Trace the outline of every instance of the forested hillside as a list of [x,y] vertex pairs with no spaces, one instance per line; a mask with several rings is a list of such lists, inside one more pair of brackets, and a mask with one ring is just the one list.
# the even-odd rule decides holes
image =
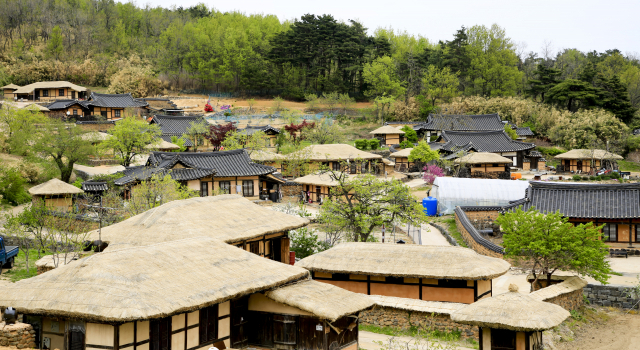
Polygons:
[[[306,15],[292,22],[283,22],[273,15],[249,15],[235,12],[221,13],[202,4],[189,8],[175,7],[170,9],[145,7],[105,0],[0,0],[0,83],[26,84],[43,80],[66,80],[89,86],[110,86],[110,91],[136,90],[133,94],[156,93],[166,89],[185,92],[212,92],[275,96],[303,101],[308,93],[348,93],[359,100],[372,99],[384,107],[397,100],[407,104],[417,104],[423,115],[459,96],[480,96],[486,98],[517,96],[529,98],[562,111],[600,108],[610,112],[629,126],[639,127],[637,110],[640,105],[640,58],[624,54],[613,48],[605,52],[583,52],[569,48],[541,57],[520,47],[499,25],[463,27],[449,38],[429,38],[428,24],[421,36],[380,28],[370,31],[358,22],[339,23],[330,15]],[[147,88],[137,91],[130,82],[142,80]]]

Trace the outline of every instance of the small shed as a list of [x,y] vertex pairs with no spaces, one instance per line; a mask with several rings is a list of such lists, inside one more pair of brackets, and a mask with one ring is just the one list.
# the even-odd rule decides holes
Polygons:
[[370,132],[372,134],[381,141],[381,144],[389,146],[390,145],[399,144],[405,132],[395,127],[388,125],[386,125],[381,127]]
[[413,148],[406,148],[397,152],[391,153],[389,157],[394,159],[395,163],[395,170],[401,172],[407,172],[408,170],[414,163],[410,162],[408,158]]
[[180,146],[177,145],[173,143],[165,141],[164,139],[161,139],[158,143],[145,146],[145,149],[156,150],[163,152],[168,152],[175,151],[180,149]]
[[495,153],[483,152],[472,152],[462,157],[455,159],[454,163],[459,166],[468,167],[471,177],[480,177],[480,178],[503,173],[510,173],[510,168],[512,164],[512,159],[501,156]]
[[81,187],[84,192],[93,195],[101,195],[106,191],[108,190],[108,186],[107,182],[103,181],[86,181],[82,183],[82,187]]
[[503,350],[525,350],[542,348],[542,331],[552,328],[557,326],[570,316],[569,312],[560,306],[535,299],[530,296],[519,293],[517,285],[511,284],[509,288],[509,292],[481,300],[451,313],[451,319],[456,322],[480,327],[479,350],[486,350],[498,349]]
[[14,93],[16,90],[20,88],[20,86],[13,84],[9,84],[0,88],[2,90],[3,94],[4,97],[8,99],[10,98],[13,99]]
[[71,211],[76,195],[84,192],[83,190],[58,179],[54,178],[42,184],[33,187],[29,189],[29,192],[32,196],[32,200],[35,201],[41,199],[48,208],[61,211]]
[[452,214],[456,206],[494,206],[499,207],[509,205],[511,201],[519,200],[525,197],[525,193],[529,185],[529,181],[517,181],[493,179],[478,179],[464,178],[438,177],[434,182],[431,192],[431,196],[438,198],[438,212],[441,214]]
[[574,149],[564,153],[554,156],[561,161],[561,167],[560,171],[582,173],[589,173],[606,166],[615,169],[617,164],[615,161],[625,159],[621,156],[601,149]]

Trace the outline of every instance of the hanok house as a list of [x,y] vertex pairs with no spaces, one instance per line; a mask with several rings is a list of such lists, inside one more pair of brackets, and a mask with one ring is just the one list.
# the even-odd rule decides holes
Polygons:
[[[331,196],[331,190],[339,185],[338,181],[331,177],[329,173],[316,173],[308,175],[292,180],[296,183],[302,185],[305,201],[311,200],[312,202],[321,203],[327,198]],[[355,175],[347,175],[347,177],[357,176]]]
[[[193,148],[194,146],[193,140],[187,137],[183,137],[187,132],[188,128],[194,123],[198,123],[209,126],[209,123],[201,116],[181,116],[159,115],[154,115],[148,124],[155,124],[159,126],[161,130],[161,138],[167,142],[172,142],[172,137],[182,138],[185,142],[184,143],[188,150]],[[198,146],[199,149],[210,149],[210,143],[204,139],[204,134],[199,136]]]
[[443,131],[499,131],[504,130],[504,123],[496,112],[495,114],[471,115],[456,115],[430,114],[426,122],[414,126],[413,129],[418,133],[419,137],[429,140],[434,140],[441,135]]
[[447,302],[469,304],[492,295],[492,280],[508,272],[510,264],[502,259],[494,258],[478,254],[470,249],[458,247],[411,245],[392,245],[377,243],[342,243],[328,250],[310,256],[296,263],[296,266],[303,267],[311,271],[313,279],[359,293],[384,297],[402,298],[436,302]]
[[147,102],[150,113],[162,115],[179,116],[184,116],[184,109],[178,108],[176,104],[171,100],[166,98],[141,98],[137,100]]
[[239,150],[211,152],[151,152],[145,167],[132,167],[124,171],[124,177],[115,181],[115,185],[133,185],[141,180],[145,180],[158,173],[168,174],[175,180],[180,182],[189,189],[200,192],[202,197],[220,194],[238,194],[253,199],[269,199],[274,200],[279,191],[279,185],[286,181],[275,174],[276,169],[265,165],[253,163],[244,148]]
[[26,323],[33,325],[38,349],[86,350],[203,350],[214,346],[219,349],[242,349],[251,345],[266,349],[358,349],[358,312],[372,307],[372,302],[363,296],[310,280],[306,270],[262,258],[210,238],[198,237],[166,243],[155,244],[133,249],[107,250],[3,288],[0,298],[0,307],[15,307]]
[[67,119],[72,118],[81,121],[86,117],[90,115],[90,109],[88,105],[88,101],[80,100],[61,99],[57,100],[46,106],[49,109],[48,116],[51,117],[63,119]]
[[603,239],[611,249],[624,248],[633,253],[640,254],[639,246],[640,240],[640,184],[636,183],[628,184],[584,184],[544,182],[532,181],[523,199],[514,201],[510,205],[502,207],[500,211],[510,211],[520,208],[527,210],[532,207],[543,213],[547,213],[559,211],[564,216],[568,218],[570,223],[577,224],[592,222],[597,225],[604,225],[603,232]]
[[499,131],[481,131],[475,132],[453,131],[443,131],[437,141],[430,143],[431,149],[437,149],[445,157],[456,158],[460,152],[485,152],[494,153],[512,160],[512,166],[522,168],[525,158],[529,159],[530,168],[539,168],[538,160],[542,154],[529,152],[535,148],[535,144],[522,142],[512,140],[503,129]]
[[394,160],[394,170],[401,172],[408,172],[410,168],[414,166],[414,162],[410,162],[408,158],[413,148],[406,148],[399,151],[390,154],[389,157]]
[[451,313],[451,319],[459,323],[480,327],[479,350],[535,350],[543,348],[543,331],[558,326],[570,316],[569,312],[560,306],[551,303],[538,300],[530,296],[519,293],[517,285],[511,284],[508,292],[489,298],[481,300]]
[[242,129],[238,130],[238,132],[244,135],[251,136],[257,132],[263,132],[267,135],[268,143],[264,146],[269,147],[276,147],[276,139],[278,135],[282,132],[278,129],[269,125],[261,126],[253,126],[249,125]]
[[130,93],[124,94],[100,94],[93,92],[90,97],[90,99],[87,104],[90,110],[90,115],[99,115],[109,120],[124,118],[124,111],[127,107],[131,109],[137,114],[147,113],[146,112],[148,106],[147,102],[141,101],[133,98]]
[[42,184],[33,187],[28,190],[32,197],[32,201],[42,200],[45,206],[51,210],[62,211],[71,211],[75,202],[75,198],[79,194],[85,193],[83,190],[58,179],[54,178]]
[[386,125],[370,132],[373,136],[379,140],[381,145],[386,146],[398,144],[402,141],[403,136],[405,132],[395,127],[388,125]]
[[1,91],[2,89],[3,97],[6,99],[13,99],[14,97],[14,91],[21,87],[17,86],[19,85],[12,84],[8,84],[0,88]]
[[103,181],[84,181],[86,182],[82,182],[81,187],[84,192],[89,195],[98,197],[108,190],[108,186],[107,182]]
[[45,82],[38,82],[20,87],[13,91],[13,98],[19,100],[44,101],[52,101],[58,99],[85,99],[87,91],[86,87],[79,86],[66,81],[49,81]]
[[554,157],[562,162],[557,168],[557,172],[564,172],[593,174],[602,168],[613,169],[617,169],[617,160],[625,159],[621,156],[601,149],[574,149],[556,156]]
[[101,237],[97,230],[89,233],[89,239],[94,240],[101,239],[109,244],[110,249],[141,246],[157,243],[169,242],[185,238],[204,236],[214,238],[266,258],[288,264],[290,260],[289,251],[289,231],[308,225],[310,221],[306,219],[271,210],[267,208],[253,203],[246,199],[236,195],[218,195],[220,196],[200,197],[170,202],[149,210],[119,223],[102,228]]
[[512,164],[512,159],[506,158],[494,153],[482,152],[472,152],[455,160],[454,164],[461,167],[465,167],[468,171],[464,172],[469,174],[469,177],[474,178],[491,178],[510,179],[510,168]]

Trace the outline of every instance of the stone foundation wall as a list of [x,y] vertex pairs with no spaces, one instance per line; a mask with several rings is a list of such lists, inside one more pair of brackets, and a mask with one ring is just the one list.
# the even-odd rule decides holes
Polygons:
[[639,305],[635,304],[640,300],[637,298],[627,298],[631,288],[621,286],[605,285],[598,285],[588,284],[583,290],[584,295],[591,305],[613,307],[627,309],[633,308],[638,309]]
[[35,348],[35,332],[31,325],[17,322],[15,324],[7,325],[3,322],[0,322],[0,346],[7,347],[12,349]]
[[503,254],[489,249],[482,245],[477,242],[476,241],[460,221],[458,214],[456,212],[455,218],[456,226],[467,246],[475,251],[480,254],[492,257],[499,258],[503,259]]
[[420,329],[433,328],[430,330],[436,330],[449,332],[456,331],[460,331],[462,339],[471,338],[477,340],[479,339],[479,331],[478,327],[460,324],[452,321],[449,315],[445,314],[435,314],[424,312],[411,311],[393,308],[382,307],[377,308],[360,313],[359,324],[369,325],[373,325],[381,327],[390,327],[407,330],[412,327],[416,327]]
[[579,289],[571,292],[548,299],[544,300],[546,302],[552,303],[560,306],[569,311],[574,310],[580,309],[584,305],[583,290]]
[[303,189],[303,186],[300,184],[294,184],[296,185],[291,185],[281,186],[281,189],[283,197],[286,197],[299,196]]
[[465,211],[466,216],[467,216],[472,223],[477,220],[485,220],[490,219],[491,221],[495,221],[499,215],[499,213],[497,210],[487,211]]

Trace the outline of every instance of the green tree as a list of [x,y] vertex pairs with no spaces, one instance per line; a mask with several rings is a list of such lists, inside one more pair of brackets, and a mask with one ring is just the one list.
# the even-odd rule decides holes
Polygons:
[[125,209],[129,216],[134,216],[161,205],[176,200],[180,200],[190,198],[196,196],[196,191],[191,191],[177,181],[173,180],[169,174],[163,176],[155,174],[149,179],[133,187],[131,191],[131,197]]
[[441,69],[431,64],[426,71],[422,79],[422,83],[426,93],[430,97],[432,106],[435,106],[437,101],[449,102],[454,97],[458,95],[458,90],[459,82],[458,73],[451,71],[449,67],[445,67]]
[[179,147],[177,150],[174,151],[179,152],[183,152],[187,150],[187,146],[185,146],[185,144],[186,142],[184,137],[179,137],[174,135],[172,136],[171,137],[171,142]]
[[440,158],[437,150],[432,150],[426,141],[420,141],[417,146],[414,147],[411,151],[408,158],[410,162],[418,162],[427,163],[433,160],[437,160]]
[[597,105],[597,89],[593,87],[590,83],[578,80],[568,79],[557,84],[547,92],[546,99],[549,103],[557,105],[570,111],[574,112],[581,108],[588,108]]
[[183,137],[189,139],[193,144],[193,151],[197,152],[198,147],[204,145],[205,141],[204,135],[209,132],[209,124],[205,120],[201,122],[191,122],[187,128],[185,134],[183,134]]
[[323,122],[317,122],[314,128],[309,128],[305,131],[306,139],[307,140],[314,144],[332,144],[339,143],[343,142],[345,137],[342,128],[336,123],[326,118]]
[[507,134],[512,140],[516,140],[518,137],[516,130],[514,130],[510,124],[506,123],[504,126],[504,130]]
[[[426,221],[422,206],[415,201],[408,188],[400,181],[395,179],[389,180],[380,179],[368,174],[355,177],[347,175],[345,172],[328,169],[326,174],[338,184],[331,191],[331,195],[322,205],[318,219],[319,223],[330,226],[343,232],[346,240],[365,242],[371,239],[374,228],[395,223],[411,223],[417,225]],[[348,165],[343,163],[343,168]]]
[[625,123],[630,123],[637,109],[633,107],[629,99],[627,87],[622,84],[618,76],[615,75],[610,78],[600,77],[598,80],[599,89],[597,93],[598,97],[598,104],[604,109],[614,114]]
[[363,70],[363,78],[368,87],[364,94],[368,97],[375,99],[383,97],[389,97],[395,99],[399,96],[403,95],[405,90],[397,76],[394,63],[391,57],[387,56],[378,58],[369,64],[365,64]]
[[514,266],[528,269],[534,275],[535,283],[540,277],[545,278],[549,286],[553,274],[558,271],[574,272],[594,279],[605,285],[612,271],[606,258],[608,254],[608,248],[602,240],[601,226],[597,226],[592,223],[573,225],[559,212],[542,214],[533,208],[524,211],[519,208],[514,212],[501,214],[496,220],[504,234],[503,239],[505,251],[505,258],[512,259]]
[[60,27],[56,25],[53,29],[51,35],[47,44],[47,55],[56,59],[54,60],[59,60],[60,56],[64,50],[62,33]]
[[122,166],[129,166],[136,155],[146,153],[145,146],[152,144],[157,141],[162,132],[156,124],[150,124],[142,119],[138,119],[134,117],[126,117],[121,120],[111,129],[107,132],[113,136],[102,142],[101,147],[105,150],[111,150]]
[[26,182],[18,170],[15,168],[0,164],[0,200],[8,202],[13,205],[17,205],[25,203],[29,201],[30,197],[25,188]]
[[539,63],[536,67],[536,71],[534,73],[538,79],[531,79],[528,81],[530,88],[526,91],[527,95],[531,96],[535,101],[539,95],[542,101],[540,102],[545,102],[545,96],[548,91],[559,83],[561,81],[559,79],[562,73],[560,69],[549,67],[543,63]]
[[329,248],[328,244],[318,239],[318,235],[315,230],[304,227],[299,229],[290,231],[291,247],[291,251],[296,252],[296,258],[302,259],[306,257],[323,251]]
[[37,125],[45,123],[47,119],[44,115],[37,110],[35,106],[30,106],[26,108],[18,109],[8,105],[0,108],[0,125],[2,137],[8,147],[7,151],[14,154],[27,155],[37,135]]
[[73,164],[87,160],[89,156],[95,153],[94,147],[90,139],[81,137],[86,133],[81,128],[74,126],[69,126],[61,121],[57,120],[50,120],[44,124],[38,135],[37,141],[34,145],[34,150],[41,155],[41,158],[47,161],[52,161],[59,170],[61,180],[68,183],[73,171]]
[[418,139],[417,132],[407,125],[406,125],[401,128],[401,130],[405,133],[404,135],[404,139],[410,143],[413,144],[418,142]]

